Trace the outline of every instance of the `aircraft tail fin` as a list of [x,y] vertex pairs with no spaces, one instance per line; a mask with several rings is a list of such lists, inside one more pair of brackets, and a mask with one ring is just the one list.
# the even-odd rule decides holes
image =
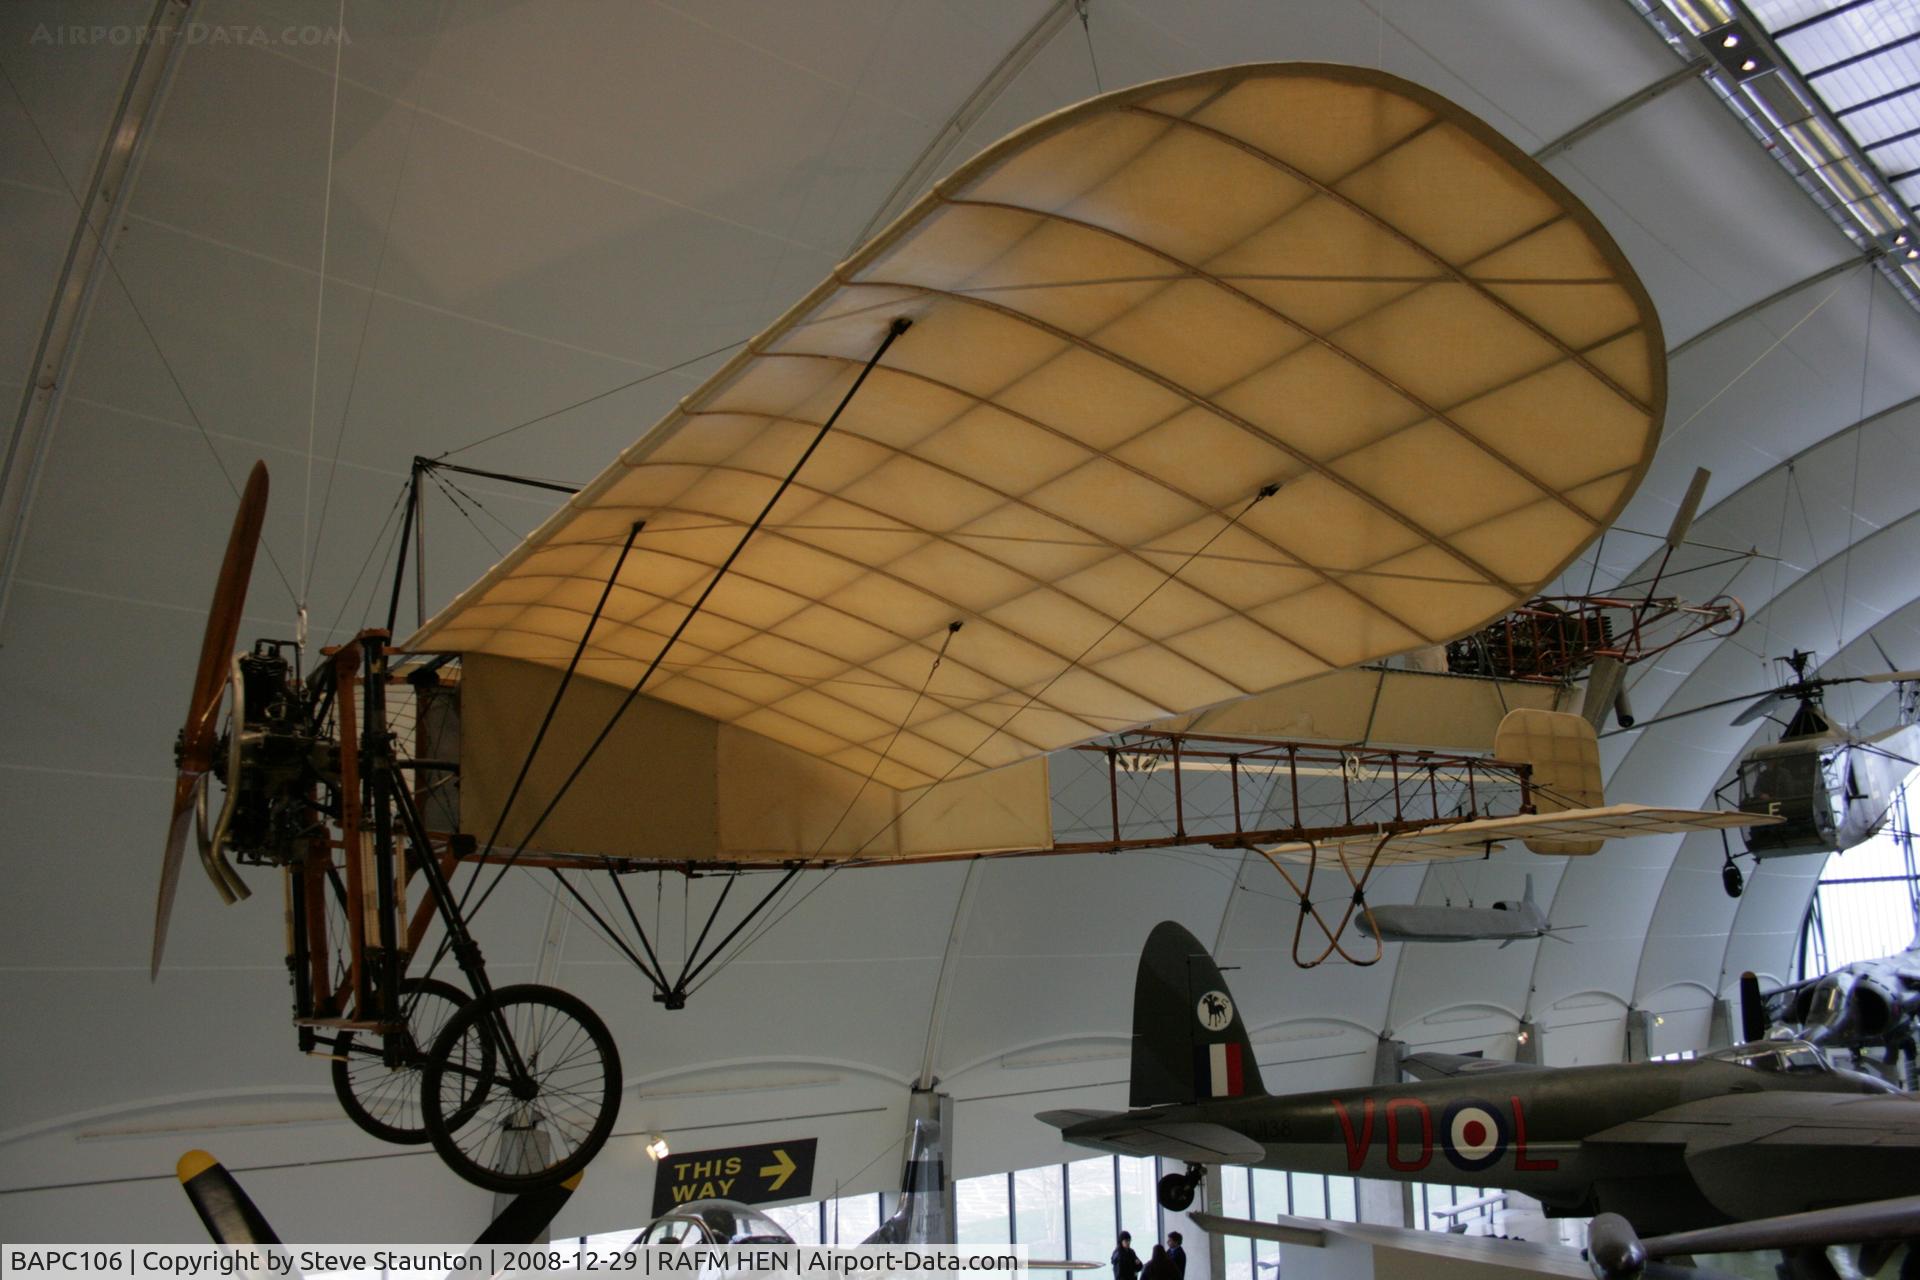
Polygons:
[[1136,1107],[1265,1094],[1261,1078],[1241,1015],[1216,964],[1203,946],[1181,925],[1168,921],[1154,927],[1141,954],[1135,986],[1130,1105]]
[[940,1126],[932,1120],[915,1119],[903,1174],[900,1199],[894,1213],[861,1244],[933,1244],[954,1243],[953,1229],[945,1210],[946,1172],[939,1139]]

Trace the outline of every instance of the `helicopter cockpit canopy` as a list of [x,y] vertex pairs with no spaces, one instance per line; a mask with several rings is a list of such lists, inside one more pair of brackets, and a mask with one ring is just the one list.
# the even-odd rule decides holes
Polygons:
[[635,1241],[635,1246],[662,1245],[793,1244],[791,1236],[768,1215],[740,1203],[722,1199],[709,1199],[688,1203],[659,1218],[647,1227]]
[[1788,740],[1753,750],[1741,762],[1737,773],[1739,810],[1746,813],[1776,815],[1785,820],[1777,825],[1753,828],[1745,834],[1749,849],[1765,854],[1812,852],[1835,849],[1836,808],[1832,798],[1836,789],[1844,797],[1844,778],[1837,789],[1829,775],[1831,751],[1822,749],[1829,744]]

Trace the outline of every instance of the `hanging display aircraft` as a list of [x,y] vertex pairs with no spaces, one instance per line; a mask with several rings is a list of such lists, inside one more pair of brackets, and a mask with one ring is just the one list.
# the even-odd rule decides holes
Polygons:
[[1054,1111],[1038,1116],[1074,1144],[1129,1155],[1158,1155],[1189,1162],[1189,1170],[1162,1178],[1160,1203],[1173,1210],[1188,1208],[1207,1164],[1241,1164],[1267,1168],[1515,1190],[1538,1198],[1553,1215],[1623,1214],[1642,1230],[1666,1232],[1920,1193],[1920,1101],[1874,1077],[1838,1070],[1812,1045],[1761,1041],[1689,1061],[1551,1068],[1433,1054],[1418,1055],[1417,1065],[1439,1078],[1412,1083],[1279,1096],[1266,1094],[1241,1012],[1213,960],[1185,928],[1168,921],[1154,928],[1142,953],[1136,982],[1130,1112]]
[[[1508,836],[1544,852],[1592,853],[1604,838],[1769,819],[1614,804],[1540,753],[1569,746],[1553,718],[1526,720],[1492,760],[1165,735],[1176,808],[1169,831],[1065,845],[1052,839],[1047,753],[1462,634],[1526,601],[1616,519],[1652,460],[1665,407],[1664,342],[1647,293],[1600,222],[1546,171],[1486,124],[1428,90],[1374,70],[1255,63],[1105,93],[1024,127],[954,171],[718,371],[494,568],[399,646],[392,643],[414,506],[403,519],[387,624],[310,657],[300,641],[266,640],[231,658],[266,496],[264,468],[249,481],[217,589],[186,723],[156,916],[156,972],[189,831],[222,898],[244,896],[235,862],[282,872],[299,1047],[328,1054],[347,1114],[377,1137],[431,1143],[462,1177],[511,1192],[583,1169],[611,1132],[622,1080],[614,1040],[591,1008],[542,984],[494,988],[469,924],[510,866],[544,870],[675,1009],[805,867],[1210,843],[1243,849],[1304,842],[1307,882],[1326,842],[1360,892],[1342,842],[1365,840],[1380,858],[1476,856]],[[621,881],[642,869],[729,877],[676,974],[668,971]],[[1232,797],[1205,820],[1178,799],[1194,776]],[[771,887],[719,928],[734,883],[757,871]],[[569,877],[607,874],[605,912]],[[1243,814],[1242,772],[1265,789]],[[450,957],[466,990],[433,976]]]
[[1835,684],[1920,682],[1920,671],[1899,671],[1856,677],[1808,677],[1811,653],[1796,650],[1786,659],[1794,680],[1766,693],[1732,720],[1735,726],[1768,717],[1784,702],[1795,705],[1778,741],[1749,749],[1738,766],[1738,804],[1742,811],[1783,817],[1783,823],[1747,833],[1747,848],[1757,859],[1802,853],[1843,851],[1858,845],[1882,829],[1907,775],[1920,763],[1920,727],[1911,723],[1911,699],[1902,692],[1900,725],[1870,737],[1828,719],[1823,708],[1824,689]]
[[1384,942],[1446,942],[1499,941],[1502,950],[1513,942],[1553,936],[1546,914],[1533,899],[1533,879],[1529,873],[1521,900],[1495,903],[1487,908],[1419,905],[1375,906],[1358,917],[1355,924],[1361,933]]

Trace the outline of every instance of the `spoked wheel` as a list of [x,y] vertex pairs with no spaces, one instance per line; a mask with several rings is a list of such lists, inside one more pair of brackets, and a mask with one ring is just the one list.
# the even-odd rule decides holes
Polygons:
[[[332,1078],[341,1106],[354,1123],[373,1136],[396,1144],[422,1144],[431,1140],[421,1104],[422,1077],[429,1050],[452,1019],[472,998],[452,984],[434,979],[416,978],[401,982],[400,997],[407,1030],[398,1051],[399,1065],[388,1067],[382,1037],[372,1033],[346,1031],[336,1039]],[[477,1090],[467,1104],[468,1112],[482,1100],[490,1070],[479,1072]],[[463,1113],[455,1111],[451,1118],[464,1123]],[[490,1054],[491,1044],[483,1044],[479,1050]]]
[[[623,1079],[614,1041],[601,1019],[581,1000],[555,988],[529,984],[498,988],[489,1000],[473,1000],[451,1017],[431,1049],[422,1077],[424,1121],[432,1143],[445,1162],[464,1179],[496,1192],[517,1193],[566,1179],[585,1168],[606,1142],[616,1118]],[[517,1056],[525,1076],[516,1082],[512,1065]],[[511,1045],[495,1043],[503,1025]]]

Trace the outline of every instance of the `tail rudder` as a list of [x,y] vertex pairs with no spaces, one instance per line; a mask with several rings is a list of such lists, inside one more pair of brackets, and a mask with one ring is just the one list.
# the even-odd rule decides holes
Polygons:
[[1140,957],[1135,988],[1130,1106],[1138,1107],[1265,1094],[1242,1016],[1216,964],[1203,946],[1181,925],[1168,921],[1154,927]]
[[945,1212],[946,1171],[940,1141],[940,1127],[935,1121],[915,1119],[903,1173],[900,1199],[894,1213],[861,1244],[929,1244],[953,1242],[953,1232]]

